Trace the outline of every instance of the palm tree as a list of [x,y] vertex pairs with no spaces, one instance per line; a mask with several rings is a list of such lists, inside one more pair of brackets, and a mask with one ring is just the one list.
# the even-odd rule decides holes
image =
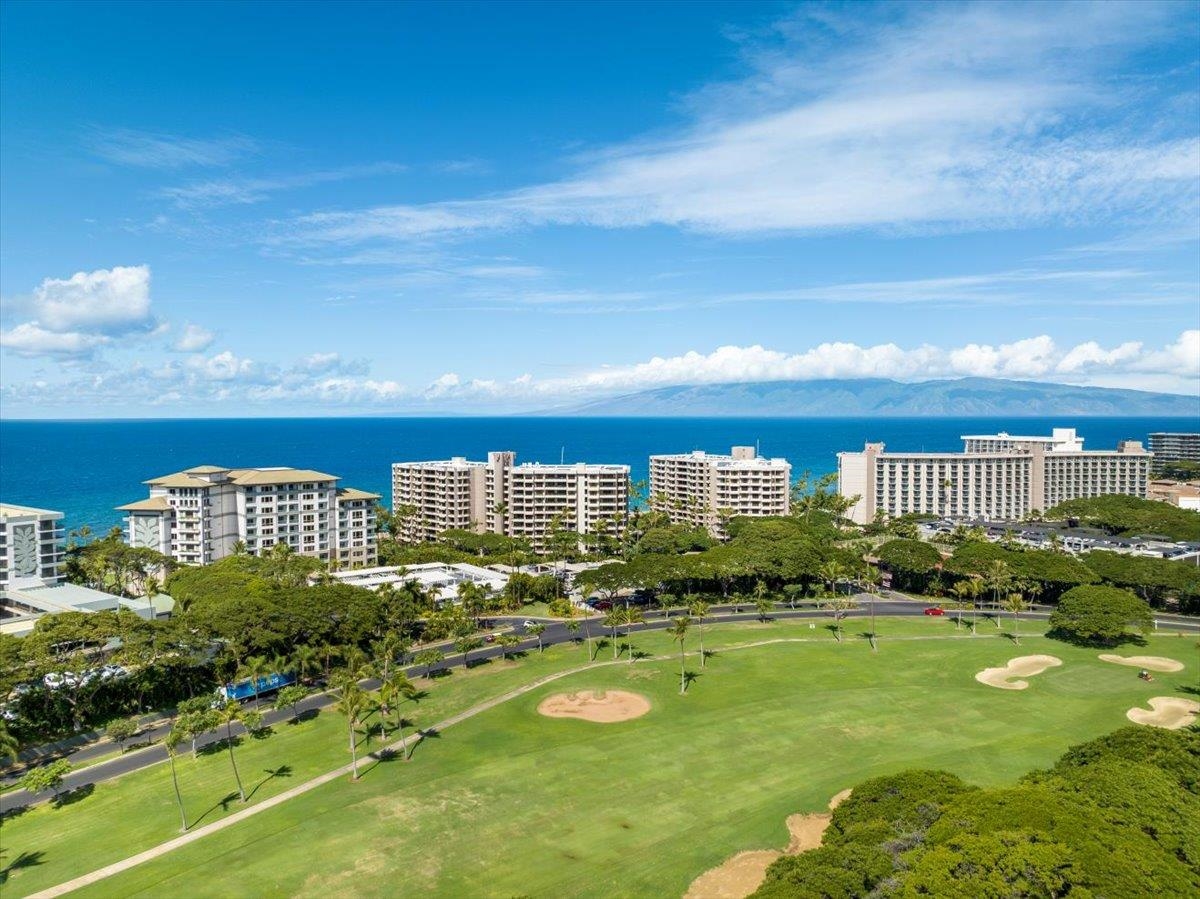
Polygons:
[[9,762],[16,762],[18,758],[19,746],[19,742],[15,736],[10,732],[6,723],[0,720],[0,761]]
[[311,646],[302,644],[296,647],[293,652],[288,665],[301,680],[308,679],[322,669],[321,660],[318,651]]
[[[565,622],[565,626],[572,636],[571,638],[573,641],[578,640],[577,634],[582,624],[576,620],[572,619]],[[590,645],[590,635],[589,637],[589,647]],[[589,652],[589,662],[590,660],[590,650]]]
[[348,682],[341,687],[341,697],[335,705],[339,712],[347,717],[350,750],[352,757],[352,780],[357,781],[359,777],[357,762],[357,748],[355,736],[355,729],[360,720],[367,703],[367,695],[356,682]]
[[999,596],[1001,590],[1010,582],[1011,578],[1008,563],[1001,559],[995,559],[988,562],[985,571],[985,578],[988,585],[993,590],[993,600],[998,607],[1000,601]]
[[618,657],[617,640],[617,628],[621,626],[624,622],[624,616],[621,611],[614,608],[609,611],[603,620],[603,626],[610,629],[612,639],[613,657],[614,661]]
[[462,654],[463,658],[463,665],[464,669],[469,668],[469,653],[481,645],[481,641],[477,638],[467,635],[456,638],[454,645],[455,651]]
[[496,642],[500,645],[503,661],[507,661],[507,654],[510,648],[517,646],[521,642],[519,637],[514,634],[503,634],[496,638]]
[[836,560],[829,560],[821,565],[819,569],[819,575],[829,584],[829,593],[833,595],[836,591],[836,584],[844,575],[844,570],[842,565]]
[[829,598],[822,603],[823,607],[833,611],[835,623],[835,636],[838,642],[842,642],[842,621],[846,611],[855,607],[855,602],[853,598],[848,596],[834,596]]
[[634,625],[645,622],[644,616],[640,607],[636,606],[632,606],[624,610],[622,615],[623,621],[626,626],[626,634],[629,652],[629,658],[628,660],[631,664],[635,659],[635,655],[632,643],[632,634]]
[[862,583],[869,597],[870,609],[870,640],[873,651],[877,651],[875,617],[875,600],[876,592],[882,581],[882,575],[879,570],[868,566],[865,570],[862,579]]
[[246,713],[241,704],[235,701],[230,701],[218,710],[218,724],[224,724],[226,731],[226,743],[232,768],[235,776],[241,801],[245,802],[247,798],[238,770],[234,753],[234,740],[232,732],[232,723],[244,721]]
[[957,597],[955,621],[956,623],[956,629],[961,629],[962,610],[969,598],[973,598],[977,592],[977,586],[978,582],[972,578],[956,581],[951,588],[951,592]]
[[673,620],[673,624],[671,630],[672,639],[678,642],[680,647],[681,671],[680,692],[681,696],[685,693],[686,687],[685,657],[684,644],[690,621],[689,617],[683,616]]
[[188,826],[185,809],[182,798],[177,775],[176,758],[180,744],[186,740],[185,735],[172,728],[167,734],[163,741],[163,745],[169,760],[175,795],[181,818],[181,832],[187,832]]
[[765,622],[769,620],[770,614],[774,609],[775,603],[769,597],[763,596],[755,600],[756,610],[760,621]]
[[696,620],[699,638],[700,657],[702,667],[706,667],[706,659],[703,640],[704,626],[704,622],[709,610],[709,604],[698,596],[695,596],[688,607],[689,614]]
[[371,644],[371,648],[382,679],[386,680],[390,673],[391,665],[400,653],[404,640],[393,631],[387,631],[382,637]]
[[259,703],[259,681],[271,673],[271,665],[265,656],[252,656],[246,660],[242,667],[241,675],[250,679],[254,694],[255,708]]
[[546,625],[543,623],[536,623],[527,628],[528,633],[536,637],[540,654],[543,650],[542,636],[546,629]]
[[1019,614],[1027,610],[1028,604],[1019,591],[1009,594],[1005,603],[1004,608],[1012,614],[1013,618],[1013,636],[1015,645],[1020,645],[1019,630]]

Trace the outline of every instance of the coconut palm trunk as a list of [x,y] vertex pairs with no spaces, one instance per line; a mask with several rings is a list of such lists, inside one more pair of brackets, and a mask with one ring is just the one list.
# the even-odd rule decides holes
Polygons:
[[231,725],[234,718],[228,716],[226,720],[227,738],[226,742],[230,760],[237,784],[240,798],[243,803],[247,798],[236,763],[233,745],[233,738]]
[[351,716],[348,720],[349,744],[350,750],[352,757],[352,779],[356,781],[360,778],[357,765],[357,755],[355,735],[355,720]]

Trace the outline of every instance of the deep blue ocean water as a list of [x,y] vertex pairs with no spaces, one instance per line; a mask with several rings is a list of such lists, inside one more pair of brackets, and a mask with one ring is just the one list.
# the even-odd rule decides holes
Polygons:
[[340,476],[343,484],[378,492],[390,503],[390,464],[395,461],[445,458],[456,455],[483,459],[488,450],[516,450],[519,461],[585,461],[630,464],[635,479],[647,477],[649,454],[699,449],[726,453],[733,444],[759,444],[763,455],[785,457],[792,463],[794,476],[807,469],[817,474],[836,470],[836,452],[860,449],[865,441],[883,441],[893,450],[960,450],[959,436],[968,433],[1048,433],[1052,427],[1076,427],[1089,449],[1113,448],[1120,439],[1143,439],[1153,430],[1196,430],[1195,419],[1062,417],[1051,419],[1029,418],[646,419],[517,417],[493,418],[361,418],[105,421],[0,421],[0,500],[63,511],[68,529],[87,524],[99,531],[122,522],[114,506],[147,496],[143,480],[196,465],[257,466],[283,465],[312,468]]

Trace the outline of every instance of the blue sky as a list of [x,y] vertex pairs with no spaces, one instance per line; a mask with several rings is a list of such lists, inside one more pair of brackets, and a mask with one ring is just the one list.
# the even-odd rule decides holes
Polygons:
[[2,21],[0,142],[0,415],[26,417],[330,414],[543,409],[664,384],[881,375],[905,380],[980,375],[1197,393],[1200,383],[1200,6],[1188,3],[972,5],[820,4],[40,4],[8,2]]

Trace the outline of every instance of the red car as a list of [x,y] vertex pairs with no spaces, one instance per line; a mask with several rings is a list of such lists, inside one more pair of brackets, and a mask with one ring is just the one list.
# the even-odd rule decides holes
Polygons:
[[941,616],[945,614],[945,610],[940,607],[928,607],[923,610],[923,614],[929,616]]

